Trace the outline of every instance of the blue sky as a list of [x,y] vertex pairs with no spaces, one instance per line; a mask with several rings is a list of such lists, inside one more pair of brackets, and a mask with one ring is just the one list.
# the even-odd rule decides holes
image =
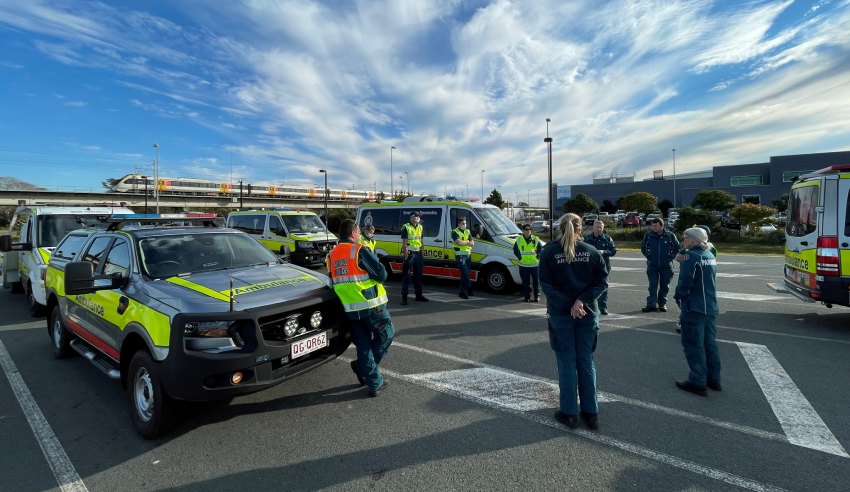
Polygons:
[[330,187],[389,189],[391,145],[395,187],[408,186],[413,191],[479,195],[483,176],[485,195],[499,185],[504,196],[542,202],[547,181],[546,118],[553,141],[553,179],[560,184],[588,183],[595,174],[634,173],[642,180],[659,168],[672,175],[674,147],[678,174],[723,165],[767,161],[771,155],[850,150],[850,0],[838,1],[527,1],[276,1],[178,2],[158,0],[127,2],[0,0],[0,174],[51,188],[100,188],[100,181],[139,170],[149,173],[156,142],[160,147],[160,175],[284,184],[321,184],[320,168],[327,169]]

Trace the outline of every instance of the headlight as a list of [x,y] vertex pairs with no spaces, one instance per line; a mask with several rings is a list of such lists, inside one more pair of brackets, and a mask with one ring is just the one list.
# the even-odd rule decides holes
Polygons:
[[289,337],[293,336],[298,330],[299,326],[298,319],[299,315],[294,315],[286,319],[284,326],[284,331],[286,336]]
[[196,322],[187,322],[184,326],[184,333],[187,336],[202,337],[230,337],[229,328],[235,323],[232,321],[206,321]]
[[322,322],[322,315],[320,311],[316,311],[311,315],[310,320],[311,327],[315,329],[315,328],[319,328]]
[[296,247],[299,249],[303,249],[307,250],[314,249],[314,246],[312,242],[308,241],[296,241]]

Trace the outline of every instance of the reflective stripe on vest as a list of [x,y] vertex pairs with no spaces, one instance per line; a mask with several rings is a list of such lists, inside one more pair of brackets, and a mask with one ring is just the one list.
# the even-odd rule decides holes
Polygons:
[[525,236],[523,235],[517,238],[517,244],[522,256],[520,263],[520,267],[535,267],[539,265],[539,261],[537,256],[538,236],[531,236],[531,242],[526,242]]
[[421,247],[422,243],[421,241],[422,237],[422,233],[423,229],[421,224],[416,225],[415,228],[411,223],[407,223],[402,226],[407,230],[408,251],[419,251]]
[[[469,255],[472,247],[468,245],[460,245],[453,241],[453,245],[455,252],[456,256],[462,256]],[[464,230],[457,228],[452,231],[458,235],[458,240],[468,241],[470,236],[470,230],[466,229]]]
[[[376,307],[386,304],[388,300],[384,286],[374,280],[370,279],[367,271],[358,266],[358,254],[363,245],[350,243],[339,243],[331,252],[329,256],[330,267],[329,271],[335,293],[337,294],[346,312],[352,312]],[[376,289],[377,297],[368,300],[362,293],[373,287]]]

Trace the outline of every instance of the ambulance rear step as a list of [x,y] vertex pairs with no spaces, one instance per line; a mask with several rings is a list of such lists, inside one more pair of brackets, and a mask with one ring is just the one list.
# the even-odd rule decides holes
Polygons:
[[76,351],[91,362],[96,367],[103,372],[109,377],[116,380],[120,379],[120,369],[115,363],[107,359],[96,351],[83,341],[79,339],[74,339],[70,341],[70,346]]

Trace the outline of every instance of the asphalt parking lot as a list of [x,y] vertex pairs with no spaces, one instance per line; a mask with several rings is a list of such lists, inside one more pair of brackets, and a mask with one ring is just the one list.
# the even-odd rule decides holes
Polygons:
[[80,357],[54,361],[44,319],[29,318],[22,297],[0,290],[0,354],[4,375],[0,380],[0,490],[151,490],[171,488],[194,490],[305,490],[326,489],[349,490],[728,490],[846,490],[850,479],[850,384],[850,309],[807,304],[767,289],[766,282],[781,282],[782,257],[722,255],[717,269],[721,312],[718,323],[724,391],[701,397],[675,389],[673,381],[686,378],[687,368],[675,328],[677,308],[665,313],[643,313],[646,280],[639,253],[622,253],[612,259],[609,316],[602,319],[596,358],[600,396],[600,431],[568,431],[551,417],[557,406],[557,373],[546,330],[545,304],[522,303],[519,295],[497,296],[479,292],[471,300],[459,300],[453,282],[427,281],[425,292],[432,302],[400,306],[400,281],[389,282],[390,308],[398,334],[383,366],[391,384],[378,398],[369,398],[351,374],[346,357],[271,390],[217,404],[183,405],[180,424],[168,436],[149,442],[137,436],[130,423],[124,391]]

